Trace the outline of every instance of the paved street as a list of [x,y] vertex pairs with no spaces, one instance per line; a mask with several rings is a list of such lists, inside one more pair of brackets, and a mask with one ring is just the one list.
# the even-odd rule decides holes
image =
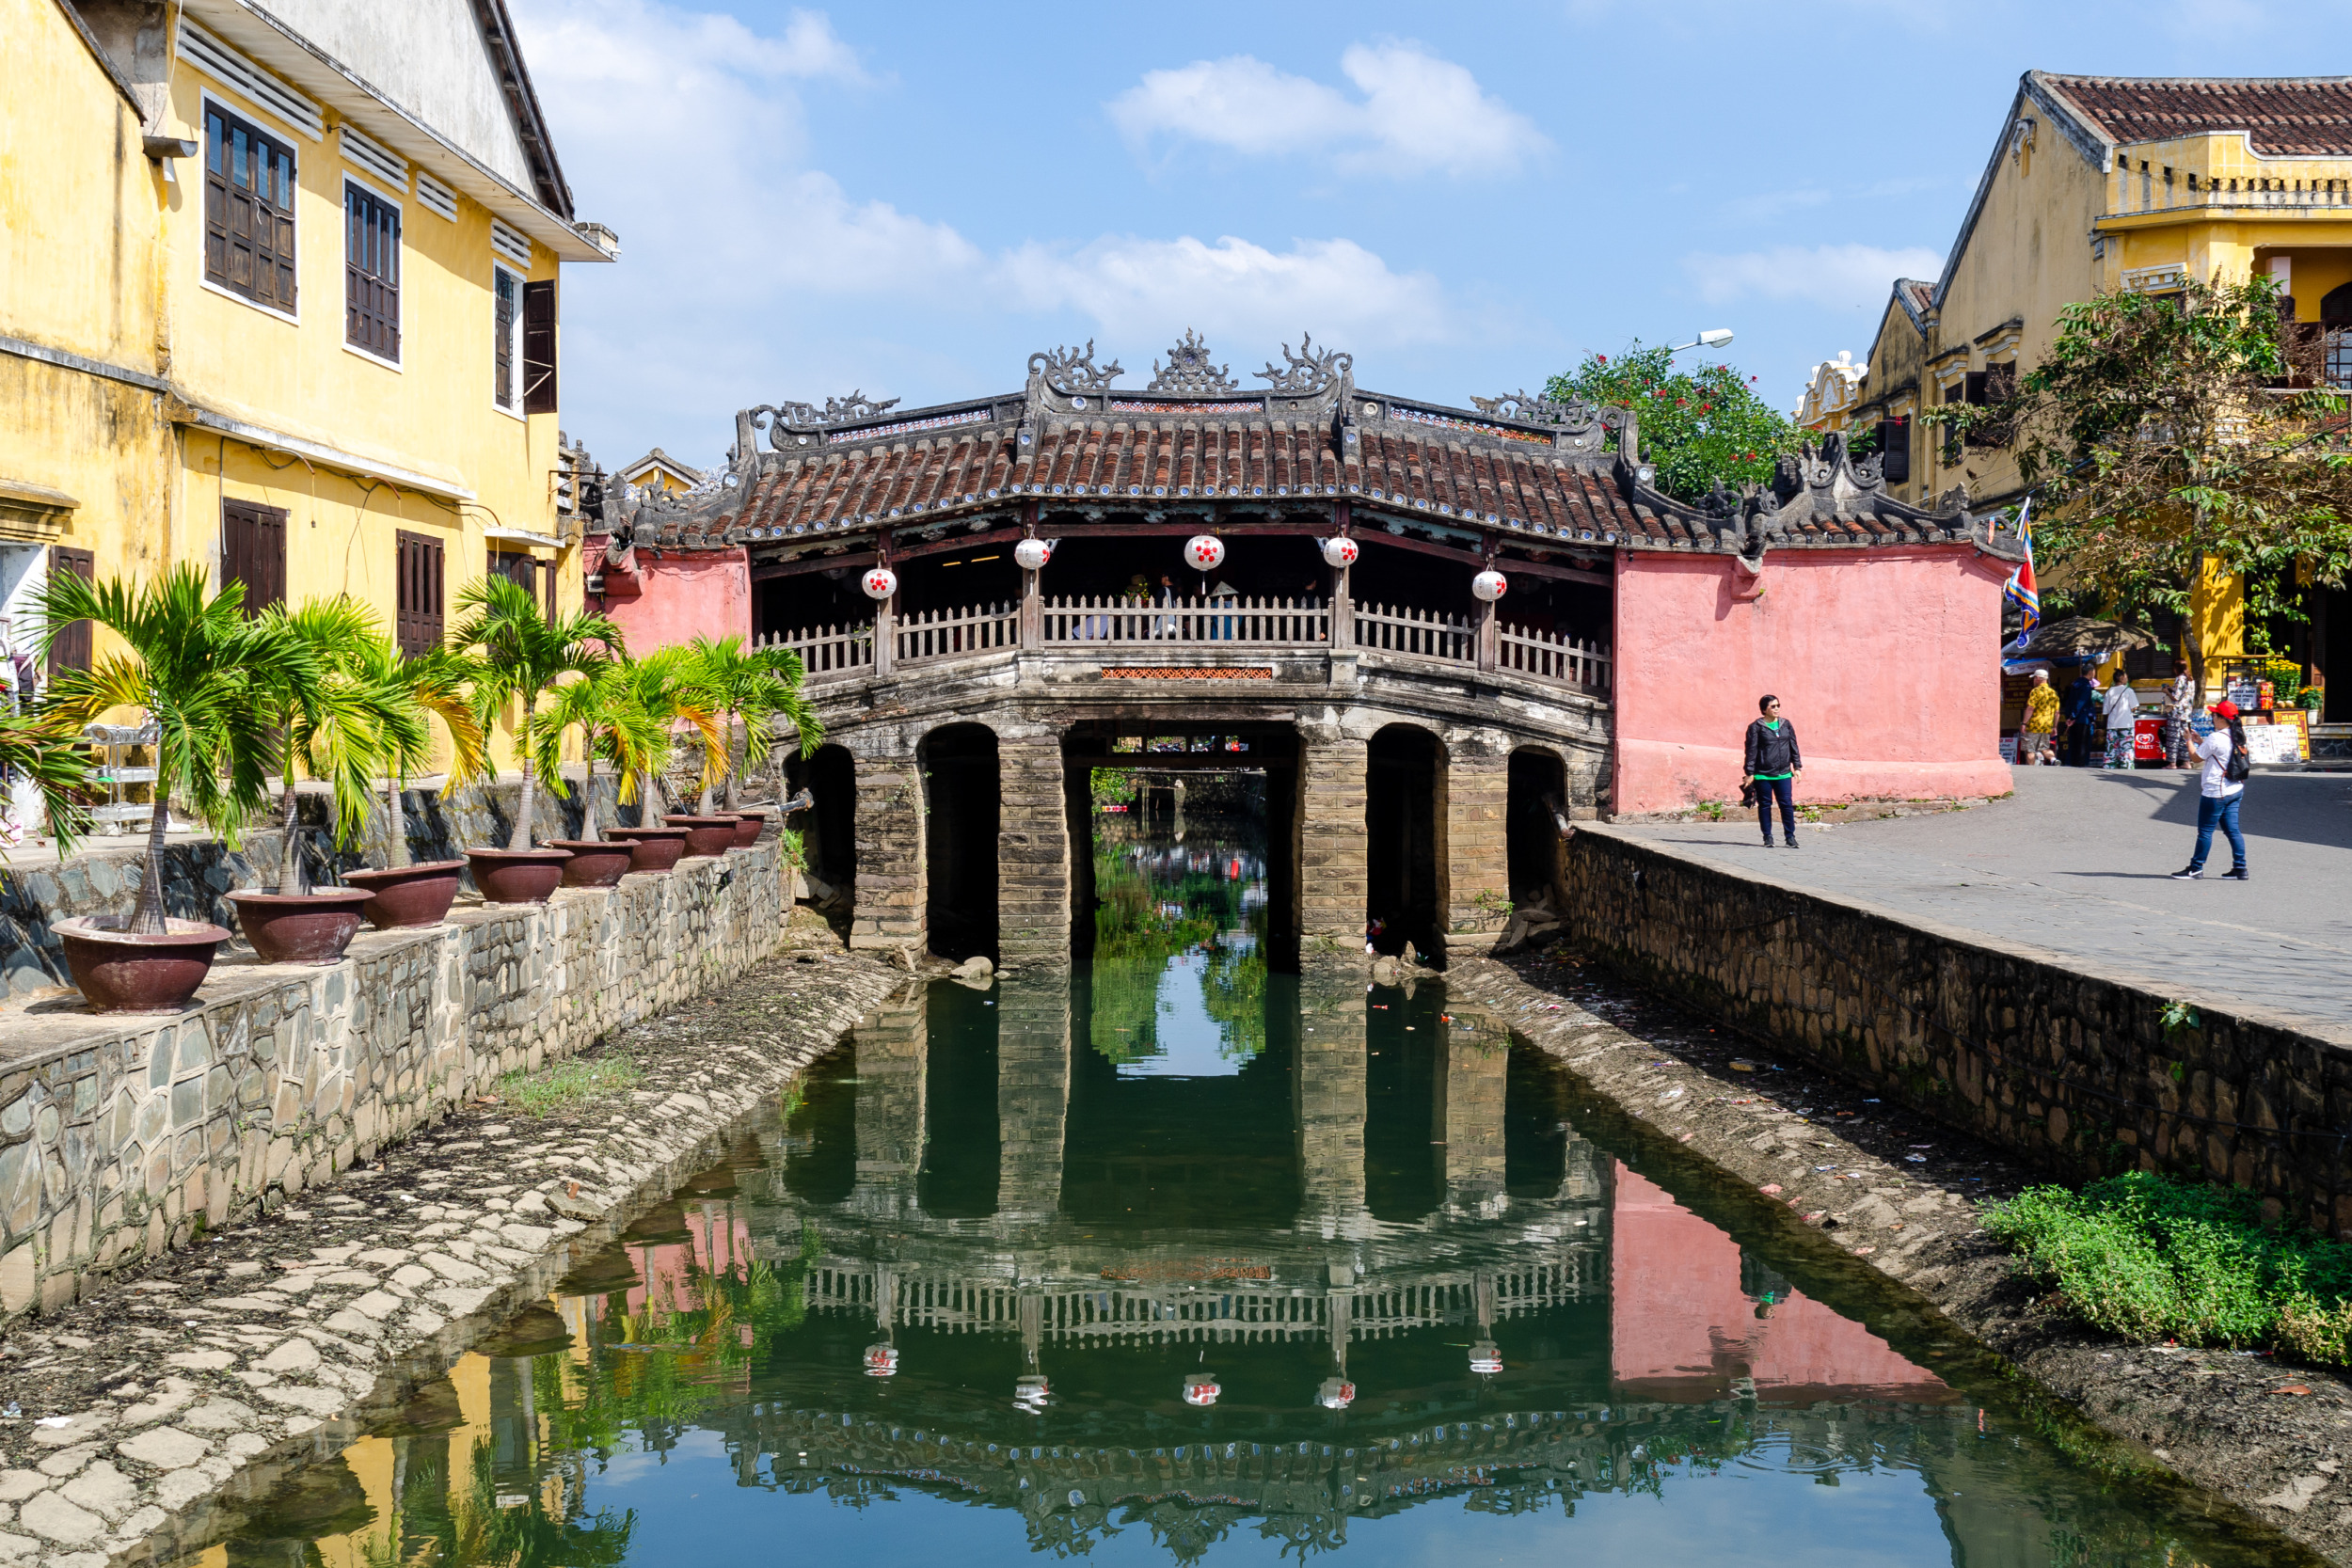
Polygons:
[[2203,882],[2169,881],[2192,849],[2198,800],[2194,774],[2019,768],[2013,798],[1966,811],[1803,830],[1800,850],[1762,849],[1755,821],[1629,825],[1616,832],[1908,915],[2047,950],[2119,978],[2137,978],[2166,995],[2210,998],[2321,1022],[2329,1036],[2352,1043],[2352,777],[2337,774],[2261,774],[2248,784],[2243,816],[2254,880],[2247,885],[2211,879],[2231,863],[2226,841],[2217,837]]

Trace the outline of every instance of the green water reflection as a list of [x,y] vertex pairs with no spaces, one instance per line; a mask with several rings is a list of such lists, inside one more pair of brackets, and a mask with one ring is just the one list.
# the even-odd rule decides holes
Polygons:
[[1248,844],[1109,846],[1097,865],[1101,942],[1092,969],[987,990],[910,983],[700,1176],[370,1437],[303,1473],[207,1561],[566,1565],[743,1561],[827,1554],[876,1560],[1017,1560],[1041,1551],[1114,1562],[1267,1560],[1327,1551],[1369,1563],[1536,1557],[1717,1565],[1757,1553],[1804,1564],[1927,1563],[2020,1568],[2283,1561],[2273,1544],[2236,1546],[2185,1501],[2067,1457],[2074,1439],[1912,1317],[1708,1219],[1749,1196],[1670,1191],[1643,1147],[1594,1140],[1598,1120],[1548,1059],[1449,1007],[1441,988],[1368,990],[1353,973],[1267,974],[1263,867]]

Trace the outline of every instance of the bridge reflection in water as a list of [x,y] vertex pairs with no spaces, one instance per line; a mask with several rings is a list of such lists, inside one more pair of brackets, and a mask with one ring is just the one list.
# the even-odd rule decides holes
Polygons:
[[[1336,1550],[1380,1560],[1553,1550],[1716,1562],[1765,1531],[1787,1560],[2004,1564],[2245,1560],[2156,1502],[2072,1468],[1994,1397],[1993,1414],[1853,1319],[1821,1303],[1572,1124],[1570,1086],[1549,1059],[1449,1006],[1441,991],[1269,972],[1254,942],[1249,849],[1231,845],[1114,847],[1096,869],[1110,914],[1091,970],[984,991],[915,981],[807,1073],[777,1115],[413,1405],[402,1422],[306,1477],[214,1560],[419,1561],[586,1563],[854,1551],[884,1560],[1067,1553]],[[1923,1361],[1951,1353],[1914,1320],[1907,1347]]]

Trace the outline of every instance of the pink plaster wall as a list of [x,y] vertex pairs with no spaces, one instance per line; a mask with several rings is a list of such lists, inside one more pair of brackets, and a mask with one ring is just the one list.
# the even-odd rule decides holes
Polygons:
[[1799,800],[1918,799],[2007,794],[2012,782],[1998,754],[2000,592],[2007,567],[1964,546],[1768,552],[1760,577],[1745,574],[1731,558],[1627,550],[1617,557],[1614,643],[1615,768],[1613,810],[1620,816],[1661,812],[1739,797],[1743,735],[1762,693],[1776,693],[1796,728],[1805,761]]
[[[750,641],[753,630],[748,557],[742,549],[687,552],[669,551],[657,558],[643,547],[633,552],[634,573],[605,572],[606,593],[587,597],[588,608],[607,614],[619,625],[633,654],[690,641],[698,634],[714,638],[735,635]],[[592,563],[601,559],[605,538],[591,534],[582,556]]]
[[1693,1402],[1726,1398],[1737,1376],[1754,1377],[1758,1399],[1767,1403],[1807,1403],[1863,1392],[1931,1402],[1954,1397],[1938,1377],[1906,1359],[1864,1326],[1793,1291],[1757,1318],[1757,1303],[1741,1292],[1740,1246],[1723,1230],[1680,1206],[1664,1191],[1619,1164],[1614,1173],[1611,1240],[1613,1380],[1622,1397]]

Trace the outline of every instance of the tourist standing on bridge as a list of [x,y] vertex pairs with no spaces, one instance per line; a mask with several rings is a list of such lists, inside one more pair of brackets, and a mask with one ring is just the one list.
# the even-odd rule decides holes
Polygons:
[[2234,863],[2223,879],[2250,880],[2246,847],[2239,826],[2244,782],[2251,768],[2242,720],[2234,704],[2225,699],[2213,709],[2216,726],[2197,749],[2203,762],[2196,847],[2189,865],[2172,875],[2175,880],[2201,879],[2217,825],[2225,832],[2233,851]]
[[1765,847],[1772,847],[1772,812],[1777,800],[1787,847],[1796,848],[1796,819],[1793,800],[1794,783],[1802,771],[1802,758],[1792,724],[1783,717],[1779,698],[1768,694],[1759,700],[1760,718],[1750,724],[1745,736],[1743,783],[1754,786]]

